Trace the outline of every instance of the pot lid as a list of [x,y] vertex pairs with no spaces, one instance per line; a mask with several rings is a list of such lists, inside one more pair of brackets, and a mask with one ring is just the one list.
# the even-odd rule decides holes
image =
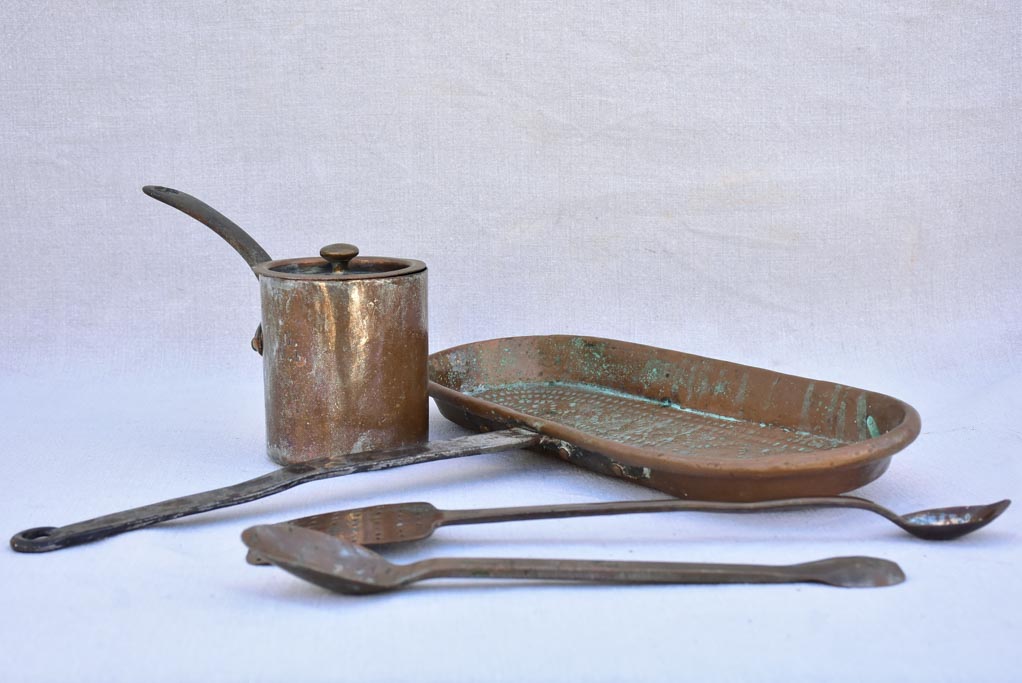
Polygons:
[[323,247],[320,251],[320,258],[312,257],[277,260],[258,264],[252,268],[258,276],[303,280],[351,280],[395,277],[416,273],[426,270],[426,265],[421,261],[412,259],[358,256],[359,250],[354,244],[336,243]]

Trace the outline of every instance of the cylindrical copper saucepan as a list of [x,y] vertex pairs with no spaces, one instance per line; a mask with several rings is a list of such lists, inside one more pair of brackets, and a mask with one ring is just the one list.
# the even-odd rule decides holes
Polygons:
[[334,243],[320,250],[320,257],[274,260],[240,227],[195,197],[166,187],[146,186],[143,192],[191,216],[219,234],[240,253],[258,277],[261,293],[262,323],[251,344],[263,356],[268,454],[272,460],[285,466],[340,453],[355,453],[423,443],[428,439],[427,360],[427,274],[424,262],[410,259],[359,256],[356,246]]

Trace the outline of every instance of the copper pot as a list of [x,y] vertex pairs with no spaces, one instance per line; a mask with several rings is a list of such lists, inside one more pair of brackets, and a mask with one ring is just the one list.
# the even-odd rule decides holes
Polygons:
[[167,188],[146,186],[145,193],[184,212],[216,231],[241,254],[259,279],[263,321],[251,344],[263,356],[268,456],[284,466],[331,455],[377,450],[426,442],[428,436],[427,361],[427,272],[424,262],[410,259],[359,256],[356,246],[335,243],[321,249],[320,257],[273,260],[244,230],[193,196]]

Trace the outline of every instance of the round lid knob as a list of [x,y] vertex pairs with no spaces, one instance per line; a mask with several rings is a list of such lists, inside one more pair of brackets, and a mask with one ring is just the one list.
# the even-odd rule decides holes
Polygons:
[[359,249],[354,245],[343,243],[337,243],[325,246],[320,251],[320,255],[331,264],[332,271],[336,273],[341,273],[347,271],[349,262],[358,255]]

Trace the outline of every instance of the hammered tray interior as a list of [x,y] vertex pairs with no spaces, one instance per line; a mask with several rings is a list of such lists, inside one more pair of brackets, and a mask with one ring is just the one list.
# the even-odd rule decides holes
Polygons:
[[[909,406],[891,397],[860,389],[632,343],[577,336],[511,337],[471,344],[434,354],[430,359],[431,393],[446,416],[467,426],[494,428],[503,422],[524,424],[577,445],[588,453],[608,457],[622,464],[690,474],[731,476],[772,474],[783,476],[830,468],[862,470],[846,482],[817,489],[850,489],[882,474],[890,455],[911,441],[918,432],[918,417]],[[648,484],[666,491],[671,486]]]
[[708,450],[738,458],[748,458],[784,452],[806,452],[837,447],[848,442],[838,438],[700,411],[669,402],[659,402],[633,395],[610,393],[607,389],[584,384],[556,382],[485,387],[469,394],[526,414],[558,422],[607,440],[680,456],[696,456]]

